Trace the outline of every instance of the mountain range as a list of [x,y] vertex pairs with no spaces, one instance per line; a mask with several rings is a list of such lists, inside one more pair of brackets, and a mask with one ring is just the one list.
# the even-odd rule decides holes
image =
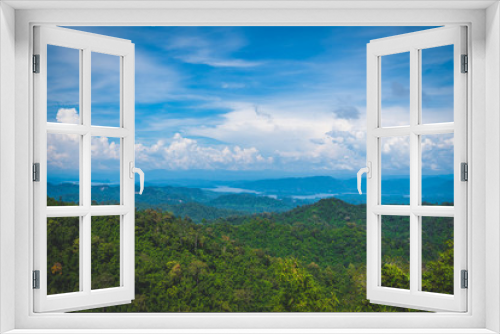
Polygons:
[[[366,194],[360,195],[357,192],[355,179],[339,179],[326,176],[313,176],[313,177],[234,181],[190,180],[184,183],[178,179],[174,185],[147,183],[142,195],[136,195],[136,205],[138,209],[154,208],[172,212],[177,216],[188,216],[195,222],[207,220],[267,212],[284,212],[299,206],[314,203],[323,198],[335,197],[351,204],[362,204],[366,202]],[[423,201],[430,203],[453,202],[453,178],[449,176],[423,177],[422,184]],[[409,204],[409,180],[402,178],[388,178],[382,182],[382,204]],[[79,186],[75,183],[48,183],[47,190],[48,196],[64,202],[77,202],[79,197]],[[120,192],[119,186],[102,184],[92,186],[92,199],[94,203],[105,204],[119,204]],[[363,182],[363,192],[366,192],[365,182]]]

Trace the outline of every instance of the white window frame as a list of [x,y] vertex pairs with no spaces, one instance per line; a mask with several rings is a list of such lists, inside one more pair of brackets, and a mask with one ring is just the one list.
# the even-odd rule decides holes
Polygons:
[[[88,9],[57,8],[71,5],[66,2],[25,2],[9,1],[0,4],[0,29],[1,108],[0,139],[0,181],[15,187],[15,213],[8,210],[10,190],[0,189],[1,239],[0,260],[1,270],[0,292],[2,299],[0,304],[1,330],[16,329],[15,333],[36,333],[38,329],[50,329],[67,333],[86,328],[92,333],[100,333],[108,329],[126,329],[133,334],[132,328],[159,329],[172,333],[182,328],[200,332],[219,329],[214,332],[249,332],[243,329],[253,328],[253,332],[337,332],[350,327],[350,333],[391,332],[404,333],[418,327],[422,333],[452,332],[487,333],[500,332],[500,267],[499,258],[500,230],[498,226],[500,215],[500,177],[498,170],[500,160],[498,127],[500,100],[497,93],[500,89],[500,21],[497,1],[435,1],[431,2],[400,1],[396,2],[371,1],[368,8],[367,2],[284,2],[223,4],[216,1],[186,4],[167,2],[161,4],[144,1],[142,5],[134,2],[134,7],[161,6],[171,8],[155,9],[96,9],[96,7],[129,6],[129,2],[84,1],[73,6]],[[469,27],[469,46],[470,66],[468,102],[469,116],[468,120],[470,168],[468,220],[469,224],[468,262],[470,286],[468,290],[469,309],[467,313],[405,314],[167,314],[33,314],[31,282],[32,255],[32,184],[30,180],[32,148],[32,77],[30,72],[32,36],[32,28],[34,24],[81,25],[431,25],[464,24]],[[14,133],[5,128],[9,125],[15,128],[15,148],[5,140]],[[8,5],[25,8],[14,11]],[[15,182],[9,180],[15,168]],[[15,227],[7,220],[15,217]],[[9,93],[15,93],[15,100],[9,97]],[[183,10],[174,7],[185,6]],[[11,69],[15,65],[15,75]]]
[[[461,55],[467,55],[466,27],[457,25],[432,29],[374,40],[367,45],[367,162],[372,177],[367,179],[367,298],[373,303],[433,311],[438,310],[462,312],[467,311],[467,290],[461,287],[461,270],[467,270],[467,220],[467,182],[461,181],[461,163],[467,163],[467,132],[466,128],[467,102],[467,77],[470,73],[462,73]],[[454,291],[452,295],[422,291],[422,219],[426,217],[452,217],[454,222]],[[453,61],[454,93],[453,122],[429,124],[422,124],[422,73],[422,50],[447,45],[453,45]],[[450,134],[454,135],[453,153],[454,159],[454,206],[430,206],[422,205],[421,178],[421,135]],[[390,215],[409,217],[409,244],[410,286],[408,290],[382,286],[382,233],[383,217]],[[409,56],[409,116],[408,125],[387,127],[382,126],[383,113],[381,97],[382,57],[407,52]],[[382,168],[381,145],[382,138],[404,136],[409,139],[409,158],[410,203],[406,205],[384,205],[381,201]]]
[[[70,311],[130,303],[135,297],[135,223],[135,201],[133,171],[135,156],[135,141],[134,44],[127,40],[110,37],[57,27],[37,26],[34,29],[34,54],[39,55],[39,73],[33,76],[34,92],[34,162],[39,164],[39,181],[33,184],[34,216],[34,270],[39,270],[40,276],[39,289],[34,289],[34,312]],[[47,44],[79,50],[80,120],[79,124],[70,124],[47,122]],[[79,217],[79,291],[47,295],[47,218],[55,217]],[[67,134],[80,136],[79,159],[79,183],[80,193],[78,206],[47,206],[47,134]],[[91,246],[91,219],[98,216],[118,216],[120,227],[120,256],[120,279],[118,287],[92,290],[91,285]],[[91,68],[92,56],[93,52],[112,55],[119,57],[120,87],[119,127],[99,126],[92,125],[91,96]],[[120,205],[91,205],[91,142],[93,136],[116,138],[120,141]]]

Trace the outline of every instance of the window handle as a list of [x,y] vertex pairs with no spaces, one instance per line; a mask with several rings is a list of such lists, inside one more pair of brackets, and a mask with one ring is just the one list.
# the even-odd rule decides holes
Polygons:
[[139,168],[134,167],[134,162],[131,161],[129,164],[129,168],[130,176],[131,179],[134,179],[135,173],[139,174],[140,178],[140,191],[137,193],[135,194],[139,194],[142,195],[144,188],[144,172]]
[[367,167],[362,168],[358,171],[357,176],[357,187],[359,194],[362,194],[361,185],[361,178],[363,173],[367,173],[367,177],[368,179],[371,178],[371,162],[367,162]]

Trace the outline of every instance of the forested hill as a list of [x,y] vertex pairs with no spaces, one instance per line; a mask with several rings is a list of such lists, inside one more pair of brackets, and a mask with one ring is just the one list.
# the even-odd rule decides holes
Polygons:
[[[188,218],[175,217],[172,213],[148,209],[136,211],[136,299],[130,304],[94,310],[101,312],[343,312],[366,311],[397,311],[402,309],[371,304],[365,299],[366,263],[366,225],[363,206],[354,206],[335,199],[326,199],[315,204],[301,207],[284,213],[249,216],[236,224],[222,220],[208,224],[196,224]],[[78,220],[73,222],[71,218],[48,218],[48,290],[51,294],[78,290]],[[453,287],[452,274],[453,262],[450,223],[438,217],[423,234],[425,252],[423,284],[427,291],[451,293]],[[92,217],[92,285],[93,289],[116,286],[119,281],[119,227],[110,217]],[[409,280],[407,243],[409,230],[405,219],[385,220],[383,256],[383,282],[385,286],[407,288]]]
[[299,206],[287,211],[279,213],[273,212],[267,212],[260,214],[222,218],[210,223],[220,224],[225,222],[234,225],[241,224],[256,218],[265,218],[270,219],[277,223],[293,224],[297,222],[303,224],[321,224],[342,226],[349,222],[354,222],[363,225],[366,219],[366,206],[362,204],[360,205],[351,204],[332,197],[333,198],[322,199],[315,203]]

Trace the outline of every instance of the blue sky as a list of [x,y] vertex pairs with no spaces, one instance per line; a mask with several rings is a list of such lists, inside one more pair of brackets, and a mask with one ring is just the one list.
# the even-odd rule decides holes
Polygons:
[[[366,153],[366,44],[371,40],[426,29],[422,27],[79,27],[75,29],[132,40],[136,47],[136,164],[145,170],[166,170],[165,175],[178,175],[201,170],[222,177],[227,172],[244,174],[259,172],[262,178],[280,175],[310,175],[353,176],[364,164]],[[423,51],[423,121],[427,123],[452,121],[453,95],[452,46]],[[73,122],[78,121],[78,53],[52,46],[49,50],[48,105],[48,121]],[[116,56],[92,54],[92,124],[118,126],[119,68]],[[403,54],[382,59],[382,104],[383,126],[408,124],[409,81],[408,61]],[[453,156],[449,138],[445,136],[426,141],[429,151],[423,164],[426,174],[450,174]],[[95,138],[93,142],[93,163],[96,179],[114,179],[106,168],[120,145],[114,139]],[[405,140],[388,140],[382,152],[390,175],[404,174],[408,164]],[[75,169],[74,156],[55,140],[49,142],[49,162],[54,173],[62,174]]]

